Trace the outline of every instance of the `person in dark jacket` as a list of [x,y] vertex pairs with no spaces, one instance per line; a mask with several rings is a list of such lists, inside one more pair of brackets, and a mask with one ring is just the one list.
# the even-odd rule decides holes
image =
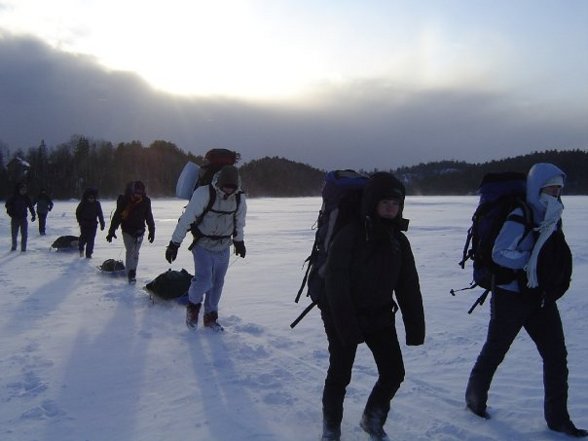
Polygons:
[[8,198],[5,204],[7,213],[11,219],[11,230],[12,242],[11,251],[15,251],[17,247],[17,242],[19,230],[21,235],[21,252],[25,252],[27,247],[28,232],[27,209],[31,212],[31,221],[34,222],[36,217],[33,204],[27,193],[27,187],[25,183],[18,183],[15,187],[14,194]]
[[54,205],[46,190],[47,189],[41,189],[40,192],[35,201],[36,208],[36,212],[38,219],[38,223],[39,231],[40,235],[46,235],[46,221],[48,214],[52,209]]
[[145,186],[143,182],[139,181],[133,181],[128,184],[124,195],[119,195],[115,212],[112,218],[108,234],[106,238],[109,243],[117,237],[115,233],[120,224],[123,234],[123,239],[126,251],[126,259],[125,264],[129,283],[134,283],[136,280],[136,271],[138,264],[140,250],[146,229],[146,224],[148,229],[148,239],[151,244],[154,240],[155,236],[155,225],[151,207],[151,200],[146,194]]
[[104,231],[105,225],[102,208],[100,203],[97,199],[97,189],[86,189],[81,200],[76,209],[76,218],[80,227],[79,247],[80,257],[84,256],[84,247],[86,259],[92,257],[97,229],[98,221],[100,224],[100,229]]
[[[488,394],[494,374],[520,331],[524,328],[534,342],[543,361],[544,405],[544,416],[549,429],[574,437],[588,437],[588,431],[575,427],[568,412],[568,378],[567,355],[563,326],[554,294],[558,289],[553,286],[548,290],[540,286],[538,277],[539,259],[547,259],[550,267],[556,266],[555,260],[568,260],[548,254],[552,247],[546,247],[547,251],[542,253],[542,248],[550,237],[561,230],[561,216],[564,208],[560,198],[565,182],[566,174],[556,166],[549,163],[539,163],[530,168],[527,178],[526,202],[533,214],[534,230],[531,234],[517,218],[523,218],[523,210],[517,207],[507,219],[497,237],[492,252],[492,258],[496,264],[517,271],[519,275],[515,280],[495,287],[492,292],[490,319],[486,341],[470,374],[465,395],[467,408],[482,418],[489,418],[487,407]],[[560,295],[568,288],[567,284]]]
[[379,373],[379,377],[370,394],[359,425],[374,439],[384,440],[388,439],[383,427],[390,408],[390,403],[404,378],[405,372],[401,351],[395,327],[396,311],[400,306],[405,328],[407,345],[420,345],[424,343],[425,325],[422,298],[417,270],[409,241],[403,232],[407,229],[408,221],[402,217],[405,195],[404,185],[389,173],[376,173],[369,180],[363,192],[361,211],[361,219],[344,226],[332,241],[325,273],[326,303],[320,307],[328,342],[329,364],[323,392],[323,441],[339,440],[345,392],[350,380],[356,351],[359,344],[366,343],[373,355]]

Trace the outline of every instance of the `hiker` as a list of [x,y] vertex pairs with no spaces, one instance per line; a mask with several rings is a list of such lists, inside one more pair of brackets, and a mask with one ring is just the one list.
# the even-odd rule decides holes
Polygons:
[[80,228],[80,233],[78,246],[80,257],[84,257],[84,248],[86,258],[91,259],[93,252],[98,223],[99,221],[101,231],[104,230],[105,224],[101,205],[97,198],[97,189],[89,188],[84,191],[82,198],[76,209],[76,218]]
[[37,218],[38,218],[38,222],[39,234],[43,236],[46,235],[46,222],[47,216],[49,211],[51,211],[54,205],[46,190],[47,189],[41,189],[40,192],[35,201]]
[[[490,319],[486,341],[471,372],[465,394],[466,405],[474,414],[489,419],[487,408],[488,393],[494,374],[520,330],[524,328],[534,342],[543,361],[544,403],[544,415],[549,429],[574,437],[588,437],[588,431],[575,427],[567,410],[568,383],[567,353],[561,319],[555,300],[564,293],[569,284],[569,279],[558,294],[557,287],[547,290],[538,285],[538,269],[545,258],[548,266],[554,266],[557,261],[567,260],[546,253],[554,248],[545,246],[545,252],[541,253],[547,239],[561,229],[561,216],[563,209],[560,196],[565,182],[566,174],[552,163],[538,163],[531,168],[527,176],[526,203],[532,213],[534,229],[530,231],[519,220],[523,215],[523,208],[516,208],[507,219],[497,237],[492,252],[492,258],[496,264],[517,271],[518,276],[514,281],[496,285],[492,291]],[[571,254],[569,254],[569,271],[571,275]]]
[[7,213],[11,219],[11,230],[12,242],[11,251],[15,251],[17,247],[17,242],[19,230],[21,235],[21,252],[25,252],[27,247],[28,230],[27,209],[31,212],[31,221],[34,222],[36,217],[33,204],[27,193],[27,187],[25,183],[18,183],[15,187],[13,195],[9,197],[5,204]]
[[[216,331],[223,331],[222,327],[218,322],[218,309],[230,256],[230,245],[234,245],[236,255],[244,258],[246,253],[244,241],[244,228],[247,207],[244,194],[241,193],[238,169],[232,165],[226,165],[215,174],[211,184],[198,187],[194,192],[173,233],[165,254],[166,259],[170,264],[176,259],[178,250],[187,232],[191,229],[195,238],[191,246],[195,267],[195,273],[189,288],[189,301],[187,305],[186,324],[189,328],[196,328],[203,299],[204,305],[203,326]],[[196,227],[190,227],[196,221]]]
[[140,250],[147,224],[149,242],[153,243],[155,236],[155,225],[151,207],[151,199],[147,196],[144,183],[140,181],[134,181],[127,184],[125,194],[119,195],[115,212],[112,217],[108,234],[106,239],[110,244],[113,238],[117,238],[115,233],[120,224],[123,235],[123,239],[126,251],[125,265],[127,272],[127,276],[129,283],[135,283]]
[[407,345],[420,345],[424,343],[425,331],[424,313],[417,270],[409,241],[402,231],[407,229],[408,221],[402,217],[405,195],[404,185],[389,173],[380,172],[371,176],[364,188],[361,202],[360,217],[342,227],[331,242],[325,273],[326,301],[321,307],[321,314],[328,341],[329,364],[322,397],[323,413],[323,441],[339,440],[345,392],[350,380],[357,348],[360,343],[366,343],[374,358],[379,375],[365,406],[360,425],[373,439],[388,439],[384,429],[391,401],[403,380],[405,373],[403,361],[395,326],[395,314],[399,306],[404,321]]

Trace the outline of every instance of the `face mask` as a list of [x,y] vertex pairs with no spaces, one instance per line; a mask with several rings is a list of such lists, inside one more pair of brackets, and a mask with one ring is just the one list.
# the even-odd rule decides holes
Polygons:
[[545,207],[547,207],[555,201],[557,201],[557,198],[546,193],[542,192],[540,193],[539,202]]

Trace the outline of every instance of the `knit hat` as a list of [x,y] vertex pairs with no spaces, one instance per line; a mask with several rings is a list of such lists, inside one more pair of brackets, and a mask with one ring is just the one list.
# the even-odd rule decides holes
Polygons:
[[558,186],[563,188],[564,186],[564,179],[562,175],[555,175],[541,185],[541,188],[543,188],[551,186]]
[[225,186],[229,187],[233,187],[237,188],[239,185],[239,176],[238,169],[234,166],[230,165],[226,165],[220,170],[218,179],[217,184],[219,188],[225,187]]
[[404,231],[408,226],[408,221],[402,218],[402,214],[404,206],[405,193],[405,188],[401,181],[391,174],[386,172],[378,172],[371,176],[363,191],[361,211],[362,217],[370,217],[374,215],[378,202],[382,200],[394,199],[400,201],[400,210],[395,221]]

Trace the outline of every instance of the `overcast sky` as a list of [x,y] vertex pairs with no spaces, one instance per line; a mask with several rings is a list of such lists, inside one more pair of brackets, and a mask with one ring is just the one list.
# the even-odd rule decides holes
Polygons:
[[323,168],[388,168],[446,159],[480,162],[547,149],[588,148],[588,0],[464,0],[460,1],[328,0],[0,0],[0,142],[12,151],[38,145],[43,138],[49,147],[65,142],[74,134],[115,142],[139,140],[148,145],[157,138],[173,142],[183,149],[201,153],[212,147],[229,147],[242,153],[244,161],[268,155],[284,157]]

